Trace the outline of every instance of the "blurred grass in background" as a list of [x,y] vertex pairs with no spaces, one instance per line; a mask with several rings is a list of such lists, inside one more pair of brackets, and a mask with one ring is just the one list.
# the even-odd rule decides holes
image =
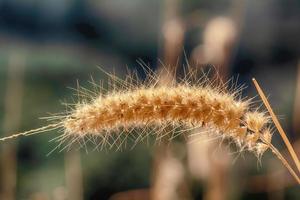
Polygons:
[[[296,96],[300,91],[296,89],[297,80],[300,47],[300,2],[295,0],[240,1],[236,0],[208,1],[152,0],[120,0],[96,1],[72,0],[40,1],[0,0],[0,89],[1,93],[0,104],[0,126],[1,137],[15,131],[32,129],[44,125],[45,121],[38,119],[50,113],[60,112],[66,109],[59,101],[71,102],[75,92],[66,87],[77,88],[77,79],[84,87],[93,88],[88,82],[91,75],[95,81],[108,79],[97,67],[98,65],[109,72],[115,71],[121,77],[126,74],[126,68],[137,69],[142,77],[146,77],[136,60],[141,59],[155,69],[160,67],[159,58],[166,64],[174,63],[173,55],[168,57],[168,37],[177,37],[176,30],[182,35],[181,42],[176,43],[175,63],[179,65],[186,64],[183,50],[191,63],[223,65],[214,61],[215,53],[210,60],[206,60],[197,52],[204,52],[206,47],[203,35],[208,23],[216,17],[221,16],[232,19],[236,28],[236,35],[226,59],[226,63],[228,76],[240,76],[239,81],[251,86],[245,90],[244,95],[253,96],[257,94],[249,82],[254,75],[270,95],[270,100],[276,113],[283,118],[282,122],[292,141],[297,141],[299,129],[295,129],[299,123]],[[122,152],[109,151],[79,151],[81,156],[81,168],[69,176],[82,176],[82,195],[76,199],[106,199],[121,191],[137,190],[135,197],[129,195],[128,198],[144,199],[149,198],[150,188],[153,181],[153,161],[156,157],[155,147],[139,144],[133,150],[127,149]],[[54,131],[46,134],[21,138],[14,142],[9,141],[6,146],[1,144],[3,150],[16,143],[17,147],[16,159],[17,163],[15,196],[8,199],[56,200],[71,199],[67,184],[66,151],[55,150],[49,157],[47,155],[57,144],[47,142],[60,133]],[[262,159],[263,167],[257,167],[257,159],[252,155],[246,154],[244,159],[240,158],[230,166],[229,194],[222,199],[295,199],[300,198],[299,188],[291,183],[287,184],[282,179],[290,179],[288,174],[284,171],[282,176],[274,180],[285,186],[281,188],[270,189],[268,183],[255,178],[272,172],[272,165],[276,173],[282,166],[268,154]],[[8,88],[9,77],[18,77],[18,64],[23,79],[19,128],[14,126],[14,119],[10,119],[9,128],[5,128],[4,122],[8,116],[6,97]],[[207,188],[206,181],[201,181],[186,172],[191,199],[215,199],[204,195]],[[182,159],[184,168],[188,170],[186,154]],[[168,32],[163,32],[175,22],[175,28]],[[218,34],[225,32],[221,28],[213,39],[217,40]],[[6,162],[3,154],[1,172]],[[10,72],[10,65],[14,65],[16,71]],[[280,140],[275,136],[275,143],[281,145]],[[185,147],[177,147],[185,154]],[[116,195],[115,199],[127,199]]]

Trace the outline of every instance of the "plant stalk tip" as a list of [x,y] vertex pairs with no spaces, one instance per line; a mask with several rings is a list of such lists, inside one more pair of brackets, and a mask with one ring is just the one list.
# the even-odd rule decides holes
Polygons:
[[255,86],[257,91],[261,98],[269,113],[276,127],[284,142],[297,168],[299,173],[300,173],[300,162],[289,140],[280,123],[274,112],[263,91],[258,83],[255,79],[256,78],[252,78],[252,80]]

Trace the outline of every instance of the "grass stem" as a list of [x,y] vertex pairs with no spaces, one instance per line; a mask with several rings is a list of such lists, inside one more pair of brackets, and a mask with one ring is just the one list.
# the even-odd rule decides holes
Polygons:
[[[278,119],[274,113],[272,108],[271,108],[270,104],[267,99],[263,91],[254,77],[252,80],[263,102],[267,109],[270,114],[273,121],[284,142],[287,147],[290,154],[297,168],[299,173],[300,173],[300,163],[298,158],[290,142],[281,125]],[[300,184],[300,183],[298,180],[299,184]]]

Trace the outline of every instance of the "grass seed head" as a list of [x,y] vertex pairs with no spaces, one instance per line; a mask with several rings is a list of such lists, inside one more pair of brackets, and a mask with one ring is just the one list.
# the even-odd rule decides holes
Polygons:
[[[242,150],[246,149],[256,152],[258,156],[268,149],[268,144],[272,136],[268,128],[268,117],[262,112],[250,110],[250,100],[242,100],[240,88],[236,87],[232,89],[225,84],[214,80],[210,81],[204,73],[198,78],[197,71],[188,71],[184,79],[178,82],[173,81],[171,85],[165,86],[158,84],[160,76],[150,70],[146,70],[148,77],[142,82],[135,74],[128,76],[123,80],[113,75],[109,74],[111,88],[107,90],[94,83],[97,92],[90,91],[85,88],[76,90],[79,96],[84,98],[76,102],[72,109],[62,116],[56,116],[52,119],[60,121],[41,128],[17,134],[0,140],[4,140],[16,137],[20,135],[29,135],[54,129],[61,128],[64,133],[58,137],[59,146],[63,144],[69,138],[73,138],[68,146],[77,141],[86,138],[99,146],[96,142],[97,137],[101,140],[101,148],[106,145],[120,147],[128,137],[136,143],[141,141],[149,135],[150,129],[154,130],[154,134],[158,140],[167,135],[172,139],[177,135],[189,135],[190,131],[203,126],[211,135],[232,140]],[[175,128],[170,130],[171,126]],[[134,136],[130,135],[133,132]]]
[[[159,86],[139,81],[132,81],[133,78],[129,78],[130,82],[124,81],[122,85],[130,85],[129,89],[114,90],[105,94],[101,94],[88,103],[79,104],[67,117],[62,120],[65,135],[70,136],[83,137],[88,136],[111,137],[112,133],[129,135],[128,131],[119,131],[122,130],[134,130],[134,128],[157,127],[157,137],[159,137],[164,127],[171,126],[184,127],[183,133],[187,130],[200,127],[208,127],[213,133],[232,140],[242,149],[247,149],[261,155],[267,148],[259,137],[267,137],[271,140],[271,135],[267,131],[268,117],[262,112],[250,110],[250,100],[241,100],[240,96],[236,90],[228,91],[225,85],[221,85],[215,86],[205,78],[205,81],[193,83],[190,79],[185,79],[181,82],[175,83],[170,86]],[[140,85],[133,86],[131,82],[138,82]],[[156,83],[157,80],[151,80],[150,83]],[[144,130],[139,134],[146,134]],[[136,138],[144,137],[140,135]],[[152,79],[156,77],[152,75]]]

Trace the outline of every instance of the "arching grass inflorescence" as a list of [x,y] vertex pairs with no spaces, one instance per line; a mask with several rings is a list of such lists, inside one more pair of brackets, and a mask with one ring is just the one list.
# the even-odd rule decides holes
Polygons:
[[[89,100],[85,97],[76,103],[68,113],[59,119],[59,128],[63,128],[63,134],[57,139],[62,143],[66,141],[72,141],[70,144],[83,139],[82,141],[91,141],[102,148],[106,146],[120,148],[129,138],[136,143],[146,138],[149,134],[149,130],[152,129],[152,134],[159,140],[164,137],[172,138],[176,135],[180,135],[189,136],[190,130],[203,127],[210,133],[208,134],[232,141],[237,145],[240,150],[249,150],[255,152],[257,156],[261,156],[269,147],[265,140],[270,143],[272,136],[271,131],[268,124],[269,118],[264,112],[260,112],[256,109],[251,109],[251,99],[243,99],[241,96],[241,89],[237,87],[229,89],[229,84],[222,83],[217,80],[210,81],[206,74],[201,74],[201,79],[197,78],[197,71],[188,71],[183,79],[166,86],[158,83],[160,78],[156,73],[146,68],[146,70],[148,76],[144,82],[140,80],[137,75],[129,75],[123,80],[111,74],[108,74],[112,87],[106,91],[100,87],[99,92],[88,92],[87,89],[77,89],[80,96],[88,96]],[[165,127],[175,127],[166,134]],[[91,98],[91,93],[95,94]]]
[[[139,136],[135,137],[136,142],[147,136],[141,134],[148,134],[148,129],[152,128],[157,138],[161,138],[166,135],[163,128],[173,126],[181,129],[174,128],[172,135],[189,134],[189,130],[195,129],[201,127],[207,128],[211,135],[215,135],[232,140],[241,150],[249,150],[255,152],[258,156],[262,155],[269,146],[265,141],[271,142],[272,135],[268,123],[269,119],[264,112],[260,112],[256,109],[250,109],[251,100],[241,99],[241,89],[237,87],[229,89],[229,84],[209,80],[207,76],[203,72],[199,79],[197,75],[197,71],[188,71],[183,79],[166,86],[158,84],[159,79],[159,75],[149,69],[144,68],[148,76],[144,81],[140,80],[136,74],[128,76],[123,80],[111,74],[107,73],[112,87],[106,91],[99,85],[93,84],[99,89],[98,92],[90,92],[86,89],[78,89],[77,93],[82,97],[79,102],[76,102],[72,109],[62,116],[56,116],[48,118],[54,120],[59,120],[59,122],[37,129],[0,139],[4,140],[22,135],[34,134],[52,129],[61,128],[64,133],[57,138],[61,144],[71,138],[72,144],[79,139],[89,138],[92,142],[96,138],[100,138],[101,147],[106,146],[120,145],[124,141],[115,142],[119,139],[128,137],[133,131]],[[177,130],[180,134],[173,133]]]
[[[207,74],[203,73],[198,77],[198,70],[188,70],[183,78],[178,81],[173,80],[165,85],[161,84],[160,73],[155,73],[144,64],[143,68],[147,75],[145,80],[138,79],[137,73],[129,74],[125,79],[121,79],[112,74],[105,72],[109,78],[108,82],[110,86],[108,89],[92,81],[94,91],[78,87],[76,90],[79,100],[73,104],[66,104],[72,109],[57,115],[46,118],[52,122],[43,127],[11,135],[0,139],[0,141],[16,138],[20,136],[27,136],[53,130],[59,129],[64,133],[54,139],[59,143],[54,150],[66,144],[61,150],[68,148],[74,143],[78,142],[83,147],[87,141],[94,143],[96,148],[115,147],[120,148],[125,145],[127,140],[133,140],[135,144],[142,141],[150,135],[154,135],[157,142],[166,136],[170,140],[178,136],[193,136],[192,131],[201,127],[210,136],[217,138],[227,139],[236,144],[240,152],[247,150],[255,153],[260,158],[266,150],[270,149],[284,164],[300,185],[300,180],[298,176],[278,150],[271,144],[272,134],[269,122],[270,117],[253,104],[252,99],[246,99],[241,96],[242,87],[238,87],[234,84],[224,83],[218,78],[210,80]],[[260,88],[259,93],[270,113],[270,107]],[[277,128],[280,123],[275,120]],[[258,89],[258,82],[254,84]],[[196,134],[204,134],[203,131]],[[297,158],[293,152],[293,158]],[[274,122],[274,112],[272,118]]]

